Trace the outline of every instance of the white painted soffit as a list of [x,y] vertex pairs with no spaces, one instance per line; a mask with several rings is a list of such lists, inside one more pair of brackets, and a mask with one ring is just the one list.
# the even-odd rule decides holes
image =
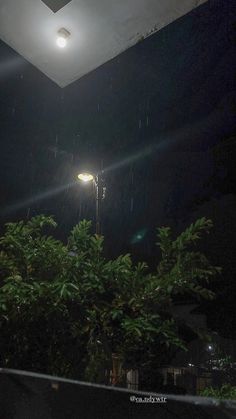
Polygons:
[[[63,8],[63,0],[45,0],[45,4],[42,0],[0,0],[0,38],[11,47],[61,87],[68,85],[116,56],[133,45],[139,40],[162,28],[208,0],[70,0]],[[62,27],[68,30],[71,34],[66,48],[60,49],[56,44],[57,31]],[[53,4],[55,8],[57,1],[59,10],[54,13],[46,3]]]

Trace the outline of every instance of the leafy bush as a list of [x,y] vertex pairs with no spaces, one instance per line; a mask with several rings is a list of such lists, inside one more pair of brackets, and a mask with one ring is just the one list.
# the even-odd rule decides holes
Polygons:
[[74,227],[70,234],[66,245],[47,234],[48,228],[55,228],[56,224],[52,217],[41,216],[35,217],[28,221],[7,224],[5,234],[0,240],[0,331],[1,335],[0,348],[1,365],[7,367],[38,371],[99,381],[105,380],[102,375],[105,368],[110,368],[113,353],[117,354],[129,365],[133,367],[146,363],[156,358],[161,362],[171,348],[185,348],[184,342],[180,335],[178,325],[170,313],[174,298],[178,295],[188,293],[198,298],[212,299],[215,295],[206,287],[209,281],[220,269],[212,266],[203,254],[195,250],[194,246],[204,232],[208,232],[212,225],[211,221],[204,218],[198,220],[182,233],[177,239],[172,240],[170,228],[158,228],[158,245],[161,249],[162,257],[155,273],[150,272],[145,262],[134,265],[129,254],[119,256],[114,260],[106,260],[103,254],[103,237],[90,234],[91,223],[84,220]]
[[232,386],[229,384],[225,384],[220,388],[216,389],[211,387],[208,387],[201,391],[199,395],[203,397],[212,397],[218,399],[231,399],[236,400],[236,386]]

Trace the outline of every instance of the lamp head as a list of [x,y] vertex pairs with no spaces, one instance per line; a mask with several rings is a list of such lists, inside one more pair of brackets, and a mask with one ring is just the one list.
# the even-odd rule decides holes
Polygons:
[[90,173],[82,173],[78,174],[78,179],[84,182],[85,183],[92,182],[90,181],[94,180],[94,176]]

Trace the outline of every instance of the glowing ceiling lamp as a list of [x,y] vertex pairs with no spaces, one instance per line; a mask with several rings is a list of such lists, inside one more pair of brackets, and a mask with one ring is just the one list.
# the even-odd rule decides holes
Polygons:
[[66,47],[68,40],[68,39],[70,36],[70,32],[64,28],[62,28],[58,31],[57,36],[58,34],[56,42],[58,47],[62,48]]

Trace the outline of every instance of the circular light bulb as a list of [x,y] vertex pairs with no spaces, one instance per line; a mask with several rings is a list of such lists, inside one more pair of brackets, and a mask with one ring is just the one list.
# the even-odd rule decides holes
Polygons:
[[64,48],[67,44],[67,42],[66,38],[62,36],[58,36],[57,40],[57,44],[60,48]]

